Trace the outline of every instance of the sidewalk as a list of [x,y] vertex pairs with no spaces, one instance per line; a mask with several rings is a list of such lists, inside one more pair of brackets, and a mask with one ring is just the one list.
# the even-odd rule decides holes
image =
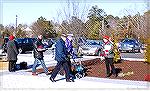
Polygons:
[[[45,90],[66,90],[64,89],[71,90],[81,90],[79,89],[86,90],[97,90],[95,91],[104,90],[109,90],[107,91],[114,90],[133,90],[137,90],[139,89],[145,91],[149,89],[150,89],[150,82],[142,81],[137,81],[123,80],[104,78],[90,77],[86,77],[79,79],[75,79],[75,82],[69,83],[65,82],[64,76],[57,75],[56,80],[60,80],[55,83],[52,83],[49,79],[50,75],[48,76],[47,77],[44,73],[37,76],[33,76],[32,77],[31,72],[27,72],[28,70],[32,70],[30,69],[27,70],[20,70],[13,73],[8,72],[8,70],[0,70],[0,89],[5,90],[9,90],[7,91],[14,90],[39,90],[39,91],[44,89]],[[28,65],[32,65],[34,61],[34,59],[32,55],[30,54],[19,54],[17,63],[23,62],[24,61],[28,63]],[[54,56],[52,59],[52,55],[44,55],[44,59],[47,67],[51,66],[55,66],[57,62],[54,60]],[[86,60],[98,58],[99,57],[89,56],[85,56],[82,58],[76,59],[76,61],[79,60],[86,61]],[[40,66],[37,68],[41,68],[41,66]]]
[[60,80],[54,83],[49,80],[49,77],[51,76],[47,76],[44,74],[40,74],[37,76],[32,76],[30,72],[26,72],[25,70],[18,71],[14,73],[11,73],[5,70],[4,70],[0,72],[1,84],[0,88],[5,89],[3,90],[12,89],[68,89],[72,88],[79,89],[111,89],[109,90],[114,89],[145,89],[145,90],[149,89],[150,83],[143,81],[138,81],[120,80],[104,78],[89,77],[85,77],[80,79],[75,79],[75,82],[67,83],[64,78],[64,76],[57,75],[56,80]]

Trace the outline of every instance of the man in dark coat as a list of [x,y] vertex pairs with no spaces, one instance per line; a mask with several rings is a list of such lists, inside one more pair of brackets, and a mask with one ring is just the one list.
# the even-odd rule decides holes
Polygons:
[[44,46],[42,42],[42,35],[39,35],[37,40],[34,44],[34,56],[35,60],[32,68],[32,75],[39,75],[37,74],[36,73],[36,67],[38,63],[39,62],[40,62],[44,70],[46,75],[49,75],[50,73],[48,70],[48,69],[45,64],[43,57],[44,57],[43,54],[44,51],[45,53],[46,49],[45,50]]
[[16,41],[14,40],[15,38],[13,35],[9,36],[9,40],[7,44],[7,58],[9,62],[9,71],[11,72],[15,72],[16,70],[17,54],[18,55],[19,54]]
[[61,67],[63,67],[65,71],[66,77],[66,82],[71,82],[74,80],[70,79],[70,75],[67,59],[67,49],[65,45],[66,37],[66,35],[64,34],[62,34],[60,39],[57,40],[55,47],[56,47],[55,50],[55,60],[57,61],[57,65],[55,67],[50,78],[50,79],[52,82],[56,82],[56,80],[54,80],[56,76],[60,70]]

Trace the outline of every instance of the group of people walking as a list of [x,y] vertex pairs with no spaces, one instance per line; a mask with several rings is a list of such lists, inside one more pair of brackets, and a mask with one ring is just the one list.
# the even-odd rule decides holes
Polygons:
[[[49,78],[52,82],[56,82],[55,78],[59,72],[62,68],[64,69],[66,78],[66,82],[74,82],[74,80],[72,76],[71,65],[71,63],[70,58],[74,56],[72,41],[72,37],[73,35],[62,34],[60,38],[56,41],[55,50],[55,59],[57,62],[57,63],[53,71],[51,72],[49,72],[47,67],[46,66],[43,57],[44,59],[43,52],[47,51],[46,50],[42,42],[42,35],[39,35],[36,42],[35,41],[33,45],[34,47],[34,52],[33,52],[35,60],[32,68],[32,75],[39,75],[36,73],[36,69],[38,62],[40,62],[43,68],[46,75],[52,74],[51,75],[51,77]],[[114,55],[113,50],[113,44],[110,37],[108,36],[104,36],[103,39],[103,50],[101,54],[103,54],[100,56],[104,56],[105,60],[106,68],[106,77],[110,77],[111,69],[112,69],[113,74],[115,77],[117,76],[114,65],[113,64],[113,59]],[[9,35],[9,40],[7,44],[7,56],[9,63],[9,70],[10,72],[14,72],[16,71],[15,66],[16,68],[17,57],[18,53],[19,55],[18,48],[16,41],[14,40],[15,38],[12,34],[10,37]]]

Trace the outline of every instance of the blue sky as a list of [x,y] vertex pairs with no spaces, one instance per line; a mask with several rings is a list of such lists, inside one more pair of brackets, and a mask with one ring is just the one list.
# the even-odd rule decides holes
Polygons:
[[[35,21],[41,16],[45,17],[48,20],[61,21],[63,16],[63,19],[65,19],[64,15],[62,14],[65,7],[67,7],[67,0],[29,0],[24,1],[20,0],[0,0],[0,24],[2,24],[5,26],[11,24],[11,25],[15,25],[16,15],[18,15],[18,24],[25,24],[30,25]],[[111,15],[122,17],[122,16],[130,14],[133,15],[139,12],[142,14],[147,10],[147,0],[138,0],[140,1],[132,0],[127,0],[123,1],[115,0],[93,0],[95,1],[89,0],[85,1],[81,0],[79,4],[79,8],[80,14],[82,11],[84,6],[86,5],[86,8],[88,8],[88,10],[84,12],[85,16],[85,20],[86,18],[86,14],[87,14],[89,9],[94,5],[98,5],[98,7],[104,9],[104,11],[108,14],[113,14]],[[130,11],[128,12],[124,11],[126,10]],[[62,10],[62,13],[59,12]],[[58,14],[60,14],[59,18],[58,15]]]

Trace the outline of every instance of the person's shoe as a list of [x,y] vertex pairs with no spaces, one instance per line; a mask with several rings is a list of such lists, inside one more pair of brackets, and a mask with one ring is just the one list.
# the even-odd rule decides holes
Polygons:
[[51,77],[49,78],[52,82],[56,82],[56,80],[55,80]]
[[74,80],[72,79],[66,79],[66,82],[74,82]]
[[111,74],[107,74],[106,77],[107,78],[111,76]]
[[47,73],[45,74],[48,75],[49,75],[53,72],[49,72]]
[[113,74],[114,77],[116,78],[118,75],[117,74]]
[[74,82],[74,78],[72,77],[70,77],[70,79],[73,83]]
[[8,71],[11,72],[15,72],[15,70],[10,70],[12,71]]
[[69,79],[66,79],[66,82],[73,82]]
[[33,76],[37,76],[38,74],[37,75],[34,71],[32,74]]

